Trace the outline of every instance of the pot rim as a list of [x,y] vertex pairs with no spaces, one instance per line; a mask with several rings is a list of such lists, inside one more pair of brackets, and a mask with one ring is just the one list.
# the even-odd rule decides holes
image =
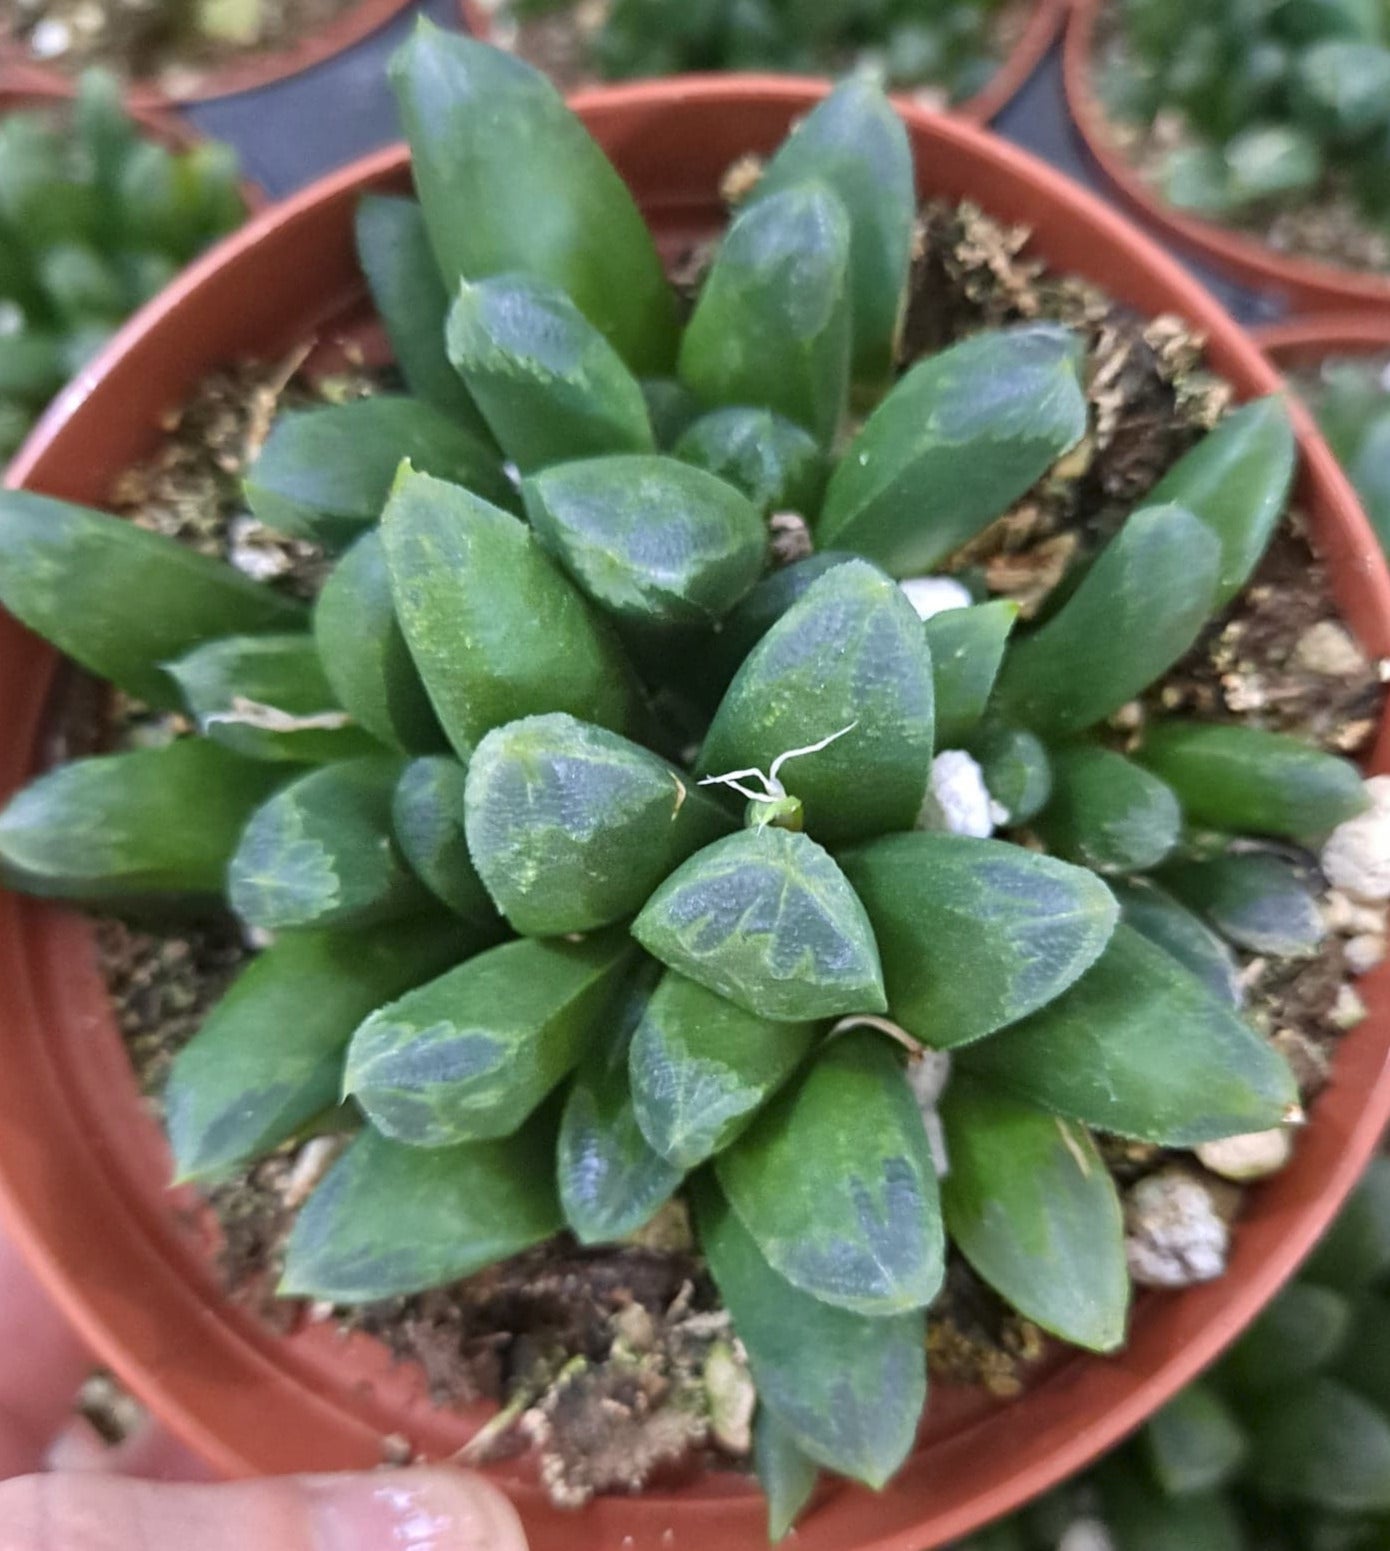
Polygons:
[[[1338,1046],[1338,1083],[1320,1098],[1307,1144],[1289,1170],[1256,1192],[1228,1277],[1147,1308],[1128,1349],[1115,1359],[1077,1357],[1005,1408],[920,1451],[883,1495],[837,1486],[802,1528],[803,1551],[921,1551],[959,1537],[1054,1485],[1124,1437],[1216,1356],[1291,1275],[1358,1178],[1390,1113],[1390,975],[1361,982],[1375,1015]],[[1039,227],[1038,250],[1054,268],[1084,273],[1098,251],[1123,270],[1108,279],[1110,292],[1149,313],[1176,311],[1207,333],[1212,364],[1248,397],[1276,390],[1281,380],[1247,335],[1179,264],[1100,200],[1032,156],[958,119],[906,108],[924,181],[954,194],[957,180],[998,185],[981,202]],[[136,1302],[87,1274],[56,1202],[39,1142],[0,1126],[0,1213],[84,1337],[173,1427],[224,1471],[242,1475],[264,1463],[252,1456],[269,1419],[263,1402],[236,1445],[218,1432],[231,1424],[209,1410],[197,1376],[166,1357]],[[48,486],[67,424],[127,362],[178,336],[181,318],[204,287],[276,236],[298,241],[316,218],[370,184],[402,184],[409,163],[403,146],[363,159],[271,209],[225,241],[123,328],[111,345],[54,403],[7,474],[6,484]],[[648,82],[581,93],[573,104],[622,165],[651,153],[653,116],[679,124],[701,114],[712,128],[756,139],[775,117],[779,133],[824,92],[824,83],[781,77],[717,77]],[[572,1545],[577,1522],[596,1547],[738,1547],[763,1543],[760,1502],[746,1491],[733,1498],[720,1488],[597,1501],[582,1521],[549,1512],[523,1484],[508,1480],[539,1551]],[[1290,404],[1303,454],[1303,492],[1325,518],[1320,534],[1352,624],[1377,654],[1390,652],[1390,574],[1349,485],[1300,405]],[[343,1421],[344,1405],[281,1366],[206,1289],[175,1287],[226,1344],[211,1355],[242,1382],[278,1389],[305,1425]],[[0,897],[0,910],[30,924],[29,948],[42,930],[65,940],[70,962],[90,933],[74,916]],[[1025,1462],[1019,1467],[981,1431],[1010,1416],[1024,1417],[1030,1400],[1051,1410],[1045,1427],[1017,1440]],[[988,1488],[943,1507],[939,1497],[971,1455],[987,1454]],[[647,212],[711,203],[708,189],[682,189],[678,163]],[[185,344],[177,370],[187,374],[213,366],[203,346]],[[1384,722],[1373,765],[1390,764],[1390,722]],[[166,1272],[167,1251],[147,1257],[150,1274]],[[666,1539],[665,1523],[685,1527],[686,1541]],[[48,1097],[70,1109],[73,1096],[59,1088]],[[1279,1211],[1269,1205],[1274,1190],[1291,1198]],[[323,318],[349,298],[325,298]],[[312,334],[321,318],[304,317],[301,334]]]
[[1390,302],[1390,273],[1379,275],[1316,260],[1282,254],[1254,237],[1180,210],[1162,199],[1112,144],[1108,131],[1108,119],[1092,83],[1095,30],[1104,0],[1073,0],[1063,42],[1063,81],[1067,103],[1086,150],[1128,205],[1180,248],[1217,265],[1246,284],[1280,296],[1295,310],[1348,309]]
[[[132,79],[126,88],[129,103],[142,109],[168,110],[249,92],[304,72],[355,46],[409,7],[414,0],[359,0],[332,21],[283,47],[251,51],[198,75],[198,85],[186,92],[171,92],[152,79]],[[28,73],[50,84],[70,84],[74,76],[36,59],[13,38],[0,36],[0,64]]]
[[1380,311],[1365,311],[1323,314],[1309,314],[1256,328],[1252,332],[1261,349],[1279,365],[1317,360],[1322,356],[1341,353],[1358,354],[1390,349],[1390,309]]

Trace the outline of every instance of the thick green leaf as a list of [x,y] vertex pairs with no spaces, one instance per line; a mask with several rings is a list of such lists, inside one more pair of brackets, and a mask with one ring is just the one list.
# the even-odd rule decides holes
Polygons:
[[1359,773],[1351,762],[1326,753],[1294,737],[1247,726],[1168,721],[1149,727],[1137,758],[1173,788],[1191,821],[1214,829],[1279,836],[1301,840],[1318,839],[1368,806]]
[[304,624],[303,606],[247,578],[229,566],[122,519],[22,491],[0,491],[0,605],[85,668],[157,707],[181,706],[180,690],[164,666],[202,643],[223,636],[290,631]]
[[1103,1518],[1116,1546],[1124,1551],[1251,1551],[1233,1503],[1219,1493],[1205,1493],[1171,1499],[1159,1489],[1138,1462],[1119,1454],[1106,1461],[1096,1476]]
[[592,1244],[620,1239],[642,1227],[679,1185],[685,1173],[652,1149],[638,1125],[628,1081],[628,1053],[636,1023],[650,995],[659,966],[649,959],[629,987],[609,1018],[609,1029],[596,1037],[578,1069],[565,1104],[557,1146],[557,1175],[566,1221],[581,1243]]
[[421,881],[451,910],[479,927],[501,928],[500,917],[473,864],[466,842],[464,815],[466,772],[464,765],[447,756],[428,756],[410,761],[402,771],[392,797],[391,814],[393,833],[401,852]]
[[816,511],[827,476],[825,459],[813,436],[799,426],[768,409],[732,407],[713,411],[694,421],[674,444],[673,455],[725,480],[746,495],[762,514],[791,511],[807,515]]
[[1368,1400],[1385,1415],[1390,1415],[1390,1299],[1379,1295],[1363,1297],[1354,1307],[1352,1322],[1339,1354],[1333,1365],[1332,1374]]
[[645,1010],[633,1036],[629,1059],[633,1106],[644,1137],[661,1156],[689,1171],[730,1144],[749,1124],[761,1106],[796,1070],[821,1031],[821,1025],[809,1022],[779,1022],[758,1017],[673,971],[667,971]]
[[430,404],[485,441],[491,439],[485,420],[447,357],[445,335],[450,298],[434,258],[419,202],[408,198],[366,195],[357,202],[356,237],[359,261],[399,367],[412,394]]
[[1110,886],[1121,907],[1121,920],[1172,956],[1206,985],[1212,993],[1238,1008],[1244,1000],[1239,978],[1239,967],[1229,946],[1200,919],[1149,880],[1115,880]]
[[657,959],[746,1010],[777,1021],[803,1021],[856,1012],[882,1012],[887,1010],[877,947],[865,911],[835,861],[808,836],[772,826],[740,832],[708,846],[679,867],[654,894],[632,926],[633,935]]
[[942,1204],[947,1232],[975,1271],[1017,1311],[1067,1342],[1096,1351],[1113,1351],[1124,1341],[1129,1297],[1122,1210],[1115,1184],[1086,1128],[1019,1101],[961,1072],[950,1082],[939,1106],[951,1168],[942,1182]]
[[228,868],[228,896],[240,918],[266,930],[364,925],[421,910],[431,898],[406,865],[393,842],[390,818],[391,796],[403,763],[396,757],[383,754],[334,763],[296,779],[257,809],[247,824]]
[[247,757],[303,763],[318,763],[379,751],[380,743],[342,711],[325,674],[312,636],[300,633],[291,635],[232,636],[204,644],[167,667],[183,693],[185,704],[205,736]]
[[867,562],[837,565],[817,579],[764,635],[744,662],[719,707],[697,762],[700,775],[717,775],[757,767],[769,774],[779,755],[808,746],[848,728],[824,749],[789,760],[778,775],[786,790],[804,803],[806,829],[832,845],[914,825],[927,790],[933,741],[933,667],[921,621],[899,587]]
[[1297,1088],[1283,1058],[1230,1009],[1166,952],[1121,923],[1097,964],[1059,999],[1021,1023],[964,1051],[960,1058],[977,1075],[1035,1103],[1102,1130],[1176,1147],[1272,1128],[1280,1123],[1297,1102]]
[[1280,856],[1261,852],[1233,852],[1207,860],[1175,861],[1162,869],[1158,881],[1186,905],[1206,917],[1226,939],[1250,952],[1283,956],[1305,956],[1316,950],[1327,930],[1307,873]]
[[981,333],[915,365],[894,387],[872,415],[834,471],[816,530],[818,546],[854,550],[900,576],[923,574],[1005,512],[1085,433],[1087,410],[1079,378],[1083,352],[1078,336],[1053,324],[1030,324]]
[[1272,1502],[1309,1504],[1341,1512],[1390,1512],[1390,1421],[1360,1396],[1333,1379],[1321,1378],[1280,1396],[1277,1403],[1262,1406],[1251,1417],[1251,1477],[1259,1492]]
[[398,619],[438,716],[455,750],[466,759],[487,730],[529,714],[561,710],[621,731],[633,713],[633,682],[614,636],[548,556],[524,524],[466,490],[411,471],[400,476],[383,518],[382,533]]
[[499,446],[524,474],[551,464],[608,453],[651,451],[655,443],[641,387],[615,350],[562,290],[527,274],[509,274],[462,284],[448,318],[447,345],[449,358],[483,412]]
[[1385,124],[1390,115],[1390,52],[1380,43],[1370,43],[1341,38],[1325,38],[1298,55],[1292,74],[1292,105],[1295,115],[1322,139],[1342,144],[1352,143]]
[[463,958],[473,946],[467,927],[446,918],[432,918],[355,932],[305,933],[287,936],[252,961],[174,1061],[165,1093],[165,1120],[180,1179],[216,1177],[272,1149],[339,1102],[347,1044],[358,1023],[382,1003]]
[[761,1404],[771,1412],[803,1453],[825,1467],[879,1489],[889,1481],[911,1450],[926,1397],[925,1322],[921,1310],[875,1319],[828,1305],[799,1291],[772,1270],[711,1177],[698,1175],[693,1188],[699,1236],[713,1276],[746,1351]]
[[980,765],[985,784],[992,798],[1005,809],[1011,824],[1025,824],[1044,808],[1052,793],[1051,759],[1046,748],[1037,737],[1026,729],[989,721],[968,739],[967,748]]
[[1006,644],[1018,616],[1018,605],[1010,600],[997,600],[965,608],[943,610],[926,620],[924,629],[931,656],[935,691],[936,744],[940,748],[956,748],[980,722],[1004,657]]
[[612,1008],[622,973],[631,960],[631,946],[622,934],[609,934],[577,942],[520,941],[493,948],[373,1013],[353,1035],[343,1084],[382,1133],[413,1146],[437,1147],[510,1135],[575,1066]]
[[819,1468],[800,1448],[792,1434],[765,1404],[758,1410],[753,1429],[755,1469],[767,1503],[769,1541],[775,1544],[785,1537],[810,1501],[818,1482]]
[[1211,531],[1189,512],[1178,506],[1151,506],[1132,513],[1090,567],[1074,593],[1046,623],[1013,644],[1001,671],[993,703],[998,714],[1052,738],[1080,732],[1100,721],[1151,684],[1186,653],[1210,615],[1221,561],[1221,547]]
[[804,1292],[833,1305],[868,1315],[884,1316],[926,1306],[939,1290],[944,1272],[944,1239],[938,1190],[926,1130],[895,1046],[878,1031],[852,1030],[829,1041],[806,1071],[770,1104],[759,1118],[714,1164],[722,1190],[772,1269]]
[[412,169],[432,246],[450,294],[460,281],[513,272],[530,274],[565,292],[637,373],[660,373],[670,365],[675,345],[674,303],[656,248],[633,198],[606,157],[545,76],[507,53],[439,29],[422,18],[411,40],[392,58],[391,78],[412,156]]
[[868,913],[881,954],[891,1017],[917,1038],[940,1049],[964,1045],[1013,1023],[1055,999],[1096,961],[1113,932],[1119,911],[1107,887],[1088,871],[1004,842],[922,832],[888,836],[841,856],[841,865]]
[[765,168],[749,200],[753,203],[810,180],[823,180],[839,198],[850,220],[849,275],[852,324],[852,364],[855,381],[872,390],[881,389],[892,371],[905,303],[916,203],[912,153],[904,125],[877,84],[862,75],[847,78],[797,124]]
[[448,746],[397,620],[381,533],[373,529],[363,534],[340,559],[329,576],[315,604],[313,622],[319,657],[340,701],[373,736],[388,747],[414,752],[433,752]]
[[1243,406],[1227,416],[1171,468],[1147,498],[1150,505],[1175,504],[1195,514],[1217,535],[1223,549],[1213,608],[1222,609],[1250,579],[1285,509],[1296,463],[1295,438],[1283,396],[1271,395]]
[[1244,1432],[1226,1404],[1211,1386],[1201,1381],[1191,1384],[1155,1414],[1142,1435],[1142,1447],[1154,1476],[1168,1496],[1181,1497],[1213,1491],[1228,1484],[1245,1461],[1248,1446]]
[[1340,1214],[1307,1261],[1301,1274],[1306,1278],[1348,1294],[1361,1293],[1390,1273],[1390,1158],[1380,1154],[1372,1160]]
[[759,512],[739,490],[715,476],[666,455],[618,454],[554,466],[528,479],[522,487],[526,510],[539,541],[553,553],[586,595],[608,612],[633,623],[661,627],[712,624],[724,616],[752,587],[762,572],[768,540]]
[[673,377],[647,377],[640,380],[649,419],[657,447],[664,451],[672,449],[682,434],[702,413],[700,403],[686,386]]
[[275,765],[245,758],[209,741],[187,739],[161,748],[76,760],[45,774],[15,795],[0,814],[0,876],[8,887],[30,894],[118,906],[171,896],[218,896],[223,890],[227,865],[249,816],[285,778]]
[[1300,1281],[1284,1287],[1224,1357],[1218,1371],[1222,1384],[1244,1396],[1268,1395],[1305,1385],[1316,1374],[1326,1369],[1345,1346],[1351,1327],[1352,1307],[1347,1298],[1327,1287]]
[[823,446],[832,443],[846,410],[851,353],[850,223],[843,204],[823,182],[800,182],[749,205],[733,220],[704,285],[680,345],[679,376],[708,407],[745,406],[769,408],[812,433]]
[[469,853],[491,896],[516,931],[535,937],[588,931],[634,915],[675,866],[732,827],[725,811],[665,760],[614,733],[559,713],[514,721],[485,735],[468,765],[464,812]]
[[254,515],[273,530],[335,548],[343,548],[380,517],[403,460],[419,471],[468,487],[490,501],[510,503],[513,489],[501,470],[499,458],[474,435],[423,400],[394,395],[378,395],[345,403],[281,413],[245,481],[245,495]]
[[348,1304],[369,1302],[445,1285],[531,1247],[559,1230],[563,1221],[553,1179],[554,1120],[548,1113],[509,1139],[427,1150],[398,1144],[369,1129],[356,1139],[323,1181],[299,1215],[289,1241],[280,1294],[325,1299]]
[[1175,848],[1181,833],[1183,814],[1176,797],[1165,783],[1120,754],[1094,744],[1075,744],[1055,750],[1052,759],[1053,787],[1051,799],[1035,821],[1034,827],[1052,852],[1101,873],[1143,872],[1157,865]]

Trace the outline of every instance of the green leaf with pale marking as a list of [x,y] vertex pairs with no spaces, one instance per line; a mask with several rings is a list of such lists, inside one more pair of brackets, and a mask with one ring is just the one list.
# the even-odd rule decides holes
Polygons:
[[1190,1384],[1155,1414],[1142,1434],[1142,1447],[1155,1478],[1169,1496],[1184,1496],[1216,1490],[1230,1483],[1246,1460],[1248,1445],[1243,1429],[1223,1399],[1210,1384],[1200,1381]]
[[633,1105],[642,1133],[657,1153],[689,1171],[727,1146],[745,1130],[763,1104],[792,1075],[824,1028],[815,1022],[780,1022],[758,1017],[673,971],[667,971],[644,1011],[632,1039],[629,1066]]
[[634,714],[632,678],[614,635],[542,549],[525,524],[462,488],[408,470],[399,477],[382,521],[382,533],[397,615],[413,658],[451,744],[465,760],[488,730],[526,715],[559,710],[621,731]]
[[123,519],[23,491],[0,491],[0,606],[89,671],[157,707],[178,707],[182,702],[178,685],[165,666],[200,644],[224,636],[290,631],[304,625],[304,606],[169,538],[143,529]]
[[849,282],[852,324],[852,363],[854,380],[869,390],[880,390],[891,374],[904,311],[917,202],[911,149],[904,124],[877,83],[859,74],[840,81],[831,93],[797,123],[762,172],[750,198],[751,204],[808,180],[823,180],[840,199],[849,218]]
[[814,437],[793,422],[767,409],[729,407],[704,414],[685,429],[674,445],[673,455],[727,481],[748,497],[762,515],[790,511],[810,516],[817,508],[827,475],[826,460]]
[[978,761],[989,795],[1005,809],[1009,824],[1025,824],[1044,808],[1052,793],[1052,768],[1048,750],[1037,736],[1027,729],[989,720],[967,739],[967,750]]
[[1150,505],[1175,504],[1192,512],[1214,532],[1221,544],[1222,556],[1213,608],[1222,609],[1250,579],[1286,507],[1296,463],[1295,437],[1283,395],[1270,395],[1245,405],[1229,414],[1169,470],[1147,497]]
[[886,1011],[879,953],[865,911],[836,862],[808,836],[773,827],[740,831],[697,852],[663,883],[634,922],[632,933],[651,954],[682,974],[755,1014],[779,1021],[802,1021],[858,1012]]
[[381,533],[370,529],[351,546],[332,569],[314,607],[314,634],[323,668],[338,697],[358,722],[388,747],[413,752],[434,752],[448,746],[396,617]]
[[697,763],[697,773],[712,776],[757,767],[769,774],[778,756],[842,732],[822,750],[789,760],[777,774],[787,792],[803,801],[807,831],[832,845],[914,825],[928,786],[934,727],[932,662],[921,621],[899,587],[870,564],[858,561],[839,565],[819,577],[764,635],[748,656],[725,695],[708,732]]
[[536,277],[512,273],[462,284],[447,321],[448,356],[481,408],[500,447],[524,474],[551,464],[609,453],[652,451],[654,440],[641,386],[603,335],[589,322],[565,293]]
[[715,1281],[746,1351],[759,1398],[805,1455],[826,1468],[879,1489],[891,1479],[912,1449],[926,1398],[925,1319],[920,1310],[875,1319],[828,1305],[799,1291],[773,1271],[711,1177],[697,1176],[692,1188],[699,1237]]
[[1098,1129],[1176,1147],[1272,1128],[1279,1125],[1297,1102],[1297,1087],[1283,1058],[1255,1031],[1166,952],[1121,923],[1098,962],[1060,998],[1022,1022],[974,1046],[959,1056],[968,1070],[1018,1096]]
[[1245,1000],[1239,978],[1239,966],[1229,946],[1197,916],[1148,879],[1142,880],[1114,880],[1110,886],[1121,907],[1121,920],[1167,952],[1205,984],[1210,991],[1236,1008]]
[[1012,600],[1001,599],[969,607],[945,610],[926,619],[924,629],[931,657],[935,695],[936,743],[939,748],[956,748],[979,725],[1004,658],[1006,646],[1020,609]]
[[636,624],[661,627],[711,624],[722,618],[750,590],[762,572],[767,546],[766,530],[755,506],[730,483],[665,455],[616,455],[557,465],[532,476],[522,485],[526,510],[535,533],[588,597],[609,613]]
[[465,926],[441,916],[360,931],[289,934],[253,960],[175,1058],[164,1095],[165,1118],[179,1179],[213,1178],[274,1149],[339,1102],[347,1043],[359,1023],[380,1004],[465,957],[476,944]]
[[951,1166],[942,1183],[942,1206],[948,1233],[977,1274],[1018,1312],[1065,1341],[1096,1351],[1114,1351],[1124,1341],[1129,1300],[1123,1216],[1116,1186],[1086,1128],[1020,1101],[960,1072],[950,1082],[939,1106]]
[[300,1212],[289,1240],[280,1293],[348,1304],[365,1303],[446,1285],[537,1244],[562,1228],[563,1220],[553,1180],[554,1118],[547,1112],[511,1138],[433,1149],[403,1146],[368,1128],[352,1143]]
[[1182,830],[1183,812],[1172,790],[1149,771],[1120,754],[1098,745],[1079,743],[1055,749],[1052,758],[1053,788],[1050,801],[1034,821],[1034,828],[1051,852],[1101,873],[1145,872],[1162,862],[1176,846]]
[[1229,853],[1206,860],[1178,860],[1163,868],[1157,880],[1183,903],[1204,916],[1229,941],[1254,953],[1301,957],[1314,953],[1327,932],[1309,871],[1273,853],[1247,851]]
[[576,1065],[611,1010],[633,950],[623,934],[611,933],[576,942],[519,941],[493,948],[373,1013],[355,1033],[349,1049],[344,1086],[382,1133],[412,1146],[437,1147],[510,1135]]
[[270,529],[332,548],[343,548],[379,519],[403,460],[425,473],[472,489],[487,500],[509,504],[513,499],[512,488],[502,471],[499,456],[463,427],[423,400],[384,394],[322,407],[281,412],[245,479],[245,495],[254,515]]
[[1291,736],[1248,726],[1169,721],[1150,725],[1136,757],[1174,790],[1191,821],[1218,830],[1283,837],[1302,841],[1317,840],[1367,807],[1367,800],[1356,765]]
[[391,813],[393,833],[403,856],[423,883],[451,910],[477,926],[501,932],[504,925],[474,865],[467,845],[464,816],[466,769],[461,763],[447,756],[428,756],[411,761],[403,768],[392,796]]
[[769,1541],[775,1544],[785,1537],[810,1501],[818,1482],[819,1468],[800,1448],[791,1433],[764,1404],[758,1409],[753,1430],[755,1470],[767,1503]]
[[0,815],[0,876],[8,886],[31,894],[117,908],[170,899],[216,897],[224,890],[227,866],[249,817],[285,779],[282,769],[203,740],[186,739],[161,748],[75,760],[41,776],[12,797]]
[[1211,615],[1222,550],[1211,530],[1189,512],[1178,506],[1149,506],[1132,513],[1095,560],[1074,593],[1046,623],[1012,644],[996,686],[993,708],[998,715],[1051,738],[1080,732],[1100,721],[1152,684],[1188,651]]
[[566,292],[635,372],[657,374],[670,367],[675,345],[675,309],[660,257],[638,207],[614,167],[544,75],[513,56],[422,21],[391,61],[390,76],[412,157],[412,171],[436,259],[450,295],[460,282],[513,271],[532,275]]
[[482,881],[514,930],[529,936],[551,936],[588,931],[634,915],[677,864],[733,827],[726,813],[667,761],[620,736],[561,713],[514,721],[487,734],[469,762],[464,808],[468,849]]
[[368,194],[358,201],[355,222],[358,258],[397,364],[412,394],[429,403],[484,440],[491,440],[485,420],[447,357],[445,343],[445,326],[451,300],[436,264],[419,202],[413,199]]
[[851,357],[850,224],[843,202],[822,181],[811,181],[798,183],[744,207],[729,227],[683,336],[679,356],[679,376],[707,407],[745,406],[772,409],[814,435],[822,445],[831,445],[846,410]]
[[1015,1022],[1055,999],[1097,960],[1113,932],[1119,911],[1107,887],[1089,871],[1003,842],[922,831],[885,837],[840,856],[841,865],[868,913],[881,954],[891,1017],[917,1038],[940,1049],[964,1045]]
[[1085,433],[1088,412],[1080,381],[1083,352],[1079,337],[1055,324],[1028,324],[982,333],[918,363],[898,381],[849,446],[832,475],[815,533],[818,547],[852,549],[901,577],[926,573],[1007,510]]
[[1281,1504],[1302,1503],[1342,1513],[1390,1513],[1390,1420],[1367,1401],[1334,1379],[1320,1378],[1280,1396],[1277,1403],[1259,1407],[1249,1418],[1251,1441],[1250,1480],[1268,1501]]
[[208,643],[168,665],[202,734],[247,757],[311,764],[380,751],[381,744],[344,712],[328,681],[312,636],[302,633],[291,635],[235,636]]
[[810,1065],[714,1163],[721,1188],[771,1269],[805,1293],[838,1307],[879,1317],[926,1306],[939,1290],[944,1273],[944,1239],[937,1183],[925,1128],[896,1047],[878,1031],[852,1030],[830,1040]]
[[297,778],[264,803],[249,819],[228,868],[228,898],[241,919],[266,930],[365,925],[418,911],[431,899],[397,850],[391,832],[390,803],[402,762],[394,756],[382,755],[337,762]]

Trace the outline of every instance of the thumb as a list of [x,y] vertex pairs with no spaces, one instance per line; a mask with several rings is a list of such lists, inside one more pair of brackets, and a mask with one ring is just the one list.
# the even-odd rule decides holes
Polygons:
[[225,1551],[417,1551],[527,1551],[516,1511],[497,1489],[479,1477],[451,1469],[411,1469],[353,1475],[288,1477],[213,1486],[167,1485],[85,1473],[28,1476],[0,1484],[0,1551]]

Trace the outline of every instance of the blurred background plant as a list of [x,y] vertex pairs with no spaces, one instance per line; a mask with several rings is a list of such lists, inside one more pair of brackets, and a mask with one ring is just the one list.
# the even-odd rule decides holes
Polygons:
[[1383,547],[1390,553],[1390,366],[1384,357],[1332,357],[1306,375],[1294,378],[1299,391],[1308,401],[1330,446],[1350,477]]

